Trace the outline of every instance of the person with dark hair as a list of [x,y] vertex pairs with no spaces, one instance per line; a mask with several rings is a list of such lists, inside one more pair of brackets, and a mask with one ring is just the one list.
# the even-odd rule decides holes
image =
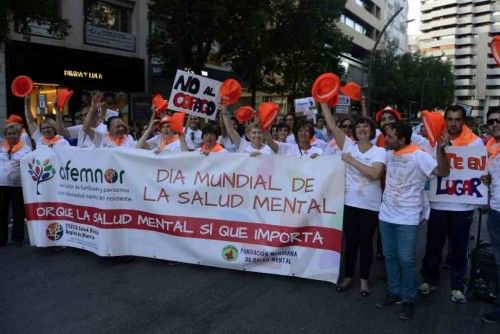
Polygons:
[[315,134],[314,125],[309,121],[305,120],[298,123],[293,134],[296,139],[297,144],[288,142],[284,143],[275,141],[271,136],[267,130],[263,132],[265,141],[274,152],[281,155],[302,156],[307,156],[311,158],[315,158],[323,153],[323,149],[311,145],[311,141]]
[[268,155],[273,154],[272,150],[263,142],[263,138],[262,131],[256,123],[249,124],[246,128],[246,134],[250,142],[240,136],[238,132],[231,126],[228,111],[226,105],[221,105],[221,113],[223,120],[223,122],[232,141],[236,147],[236,152],[241,153],[250,153],[251,155],[264,154]]
[[290,112],[285,115],[285,122],[288,126],[291,132],[287,137],[286,142],[289,143],[296,143],[296,139],[293,133],[294,133],[295,129],[296,121],[296,117],[295,113]]
[[286,141],[288,137],[290,134],[291,129],[290,128],[286,123],[282,122],[277,124],[277,141],[284,143],[286,143]]
[[102,93],[97,93],[92,98],[91,106],[83,125],[83,130],[91,139],[96,147],[107,148],[116,148],[123,147],[134,148],[136,147],[136,143],[132,137],[128,133],[127,127],[120,117],[116,116],[110,117],[106,122],[107,132],[104,134],[92,127],[93,121],[98,108],[100,108],[102,101]]
[[[492,137],[487,141],[487,149],[489,157],[488,168],[490,182],[490,208],[487,223],[491,243],[497,267],[497,276],[498,286],[500,286],[500,107],[492,107],[488,110],[487,117],[487,123],[488,129]],[[482,320],[488,323],[493,323],[500,322],[500,293],[497,293],[497,307],[495,311],[488,313],[482,314]]]
[[417,290],[416,247],[418,229],[423,203],[424,185],[426,181],[432,174],[445,177],[449,175],[449,163],[444,148],[448,145],[449,139],[446,131],[441,138],[437,146],[437,161],[430,155],[411,142],[412,129],[410,125],[402,122],[398,122],[389,124],[385,129],[385,141],[388,149],[387,156],[385,188],[382,199],[379,216],[379,224],[382,240],[388,288],[389,292],[383,301],[377,303],[377,307],[384,308],[403,302],[399,317],[404,320],[412,318],[414,313]]
[[[222,145],[220,145],[217,141],[220,135],[220,129],[216,125],[211,123],[207,123],[202,130],[202,134],[203,144],[198,148],[194,151],[200,153],[206,156],[212,153],[222,153],[227,152]],[[182,151],[185,152],[191,151],[187,144],[186,137],[187,131],[185,131],[184,135],[180,136],[180,142]],[[190,118],[194,116],[189,116],[187,122],[190,125]]]
[[346,162],[344,219],[343,224],[343,234],[345,242],[344,256],[345,260],[345,276],[343,280],[337,287],[338,292],[347,290],[352,284],[358,252],[360,260],[360,294],[367,297],[370,293],[368,281],[370,269],[373,258],[373,236],[378,223],[378,212],[380,207],[382,195],[381,178],[385,170],[386,156],[386,150],[370,143],[375,136],[375,124],[367,118],[360,118],[356,121],[352,139],[348,136],[337,126],[334,118],[327,104],[323,103],[321,105],[326,122],[338,146],[342,151],[342,160]]
[[[442,251],[445,243],[448,229],[452,249],[451,256],[451,273],[450,277],[451,299],[453,303],[465,303],[465,278],[467,271],[467,248],[475,205],[450,202],[440,202],[430,201],[431,207],[426,237],[426,247],[421,269],[423,280],[419,287],[421,294],[429,294],[437,285],[440,275],[440,267],[442,260]],[[478,137],[464,124],[466,113],[463,107],[456,105],[451,105],[446,110],[444,116],[448,133],[450,138],[451,146],[474,147],[484,147],[482,140]]]
[[188,126],[185,131],[185,134],[186,142],[188,146],[189,150],[193,151],[197,149],[204,143],[202,131],[199,128],[199,122],[200,124],[199,118],[194,116],[190,116],[188,120]]
[[[163,116],[160,120],[156,119],[157,112],[154,106],[151,106],[152,115],[151,115],[149,124],[137,143],[137,148],[151,150],[156,154],[182,152],[179,137],[170,127],[171,116]],[[159,133],[151,138],[150,137],[157,125],[159,125]]]
[[327,141],[327,131],[326,124],[325,120],[323,116],[318,116],[316,119],[315,129],[316,131],[316,136],[319,140],[320,139]]
[[4,131],[5,140],[3,140],[2,147],[0,151],[0,247],[4,246],[7,242],[8,236],[9,209],[12,209],[13,217],[12,240],[20,247],[24,239],[24,226],[25,212],[21,182],[20,159],[31,152],[31,148],[21,140],[22,128],[18,123],[10,123],[5,126]]

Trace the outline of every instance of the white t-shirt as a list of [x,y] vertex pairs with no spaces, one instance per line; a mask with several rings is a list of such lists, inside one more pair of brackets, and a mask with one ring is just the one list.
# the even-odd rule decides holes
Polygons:
[[[37,128],[32,135],[32,137],[36,144],[37,148],[43,146],[48,146],[43,142],[43,138],[38,128]],[[69,142],[61,136],[57,135],[55,135],[60,137],[60,141],[59,139],[54,145],[55,146],[70,146]]]
[[222,146],[223,145],[227,152],[236,152],[237,150],[236,146],[232,141],[230,136],[228,135],[226,136],[222,136],[219,138],[219,142]]
[[[77,138],[77,147],[84,148],[94,148],[95,146],[91,138],[87,135],[83,129],[83,125],[78,125],[73,126],[65,128],[69,134],[70,138],[74,139]],[[99,132],[106,135],[107,129],[105,124],[101,123],[94,129],[95,132]]]
[[[478,206],[471,204],[467,204],[447,202],[438,202],[430,201],[430,205],[431,209],[449,211],[469,211],[473,210]],[[483,147],[484,145],[483,141],[478,137],[477,139],[468,145],[466,146],[471,147],[478,146]],[[434,156],[436,156],[436,151],[437,145],[435,149],[434,147]]]
[[279,148],[277,153],[281,155],[298,156],[310,156],[316,153],[320,155],[323,153],[323,152],[324,151],[317,147],[311,146],[311,148],[307,151],[299,149],[299,146],[296,144],[287,143],[275,142],[277,143]]
[[329,146],[327,142],[321,139],[314,137],[312,143],[311,141],[311,145],[319,148],[324,152]]
[[264,144],[263,145],[260,149],[256,149],[252,147],[251,142],[248,141],[242,138],[240,142],[240,145],[237,152],[240,153],[247,153],[258,152],[262,154],[268,155],[275,154],[272,150],[268,145]]
[[[210,152],[210,154],[219,153],[226,153],[227,151],[227,150],[223,148],[222,150],[215,152]],[[197,148],[194,152],[202,153],[202,147],[198,147],[200,148]]]
[[25,130],[23,128],[20,139],[28,146],[32,149],[33,149],[32,144],[31,138]]
[[295,144],[296,144],[295,137],[293,133],[293,132],[289,134],[286,139],[286,143]]
[[190,150],[194,150],[200,147],[203,143],[202,135],[202,131],[198,129],[196,130],[192,130],[192,129],[188,127],[186,131],[185,137],[187,146]]
[[[345,205],[375,211],[379,211],[382,197],[382,193],[381,180],[372,180],[365,176],[350,164],[346,164],[345,199]],[[375,163],[379,163],[386,164],[386,150],[374,145],[367,151],[363,153],[359,151],[358,144],[348,137],[346,137],[342,153],[348,153],[356,160],[364,165],[371,166]]]
[[385,185],[379,216],[380,220],[390,223],[405,225],[418,225],[423,207],[424,186],[426,181],[434,169],[437,165],[437,161],[429,154],[421,150],[410,153],[399,155],[395,155],[393,150],[387,151],[387,169]]
[[329,143],[327,147],[324,151],[324,154],[335,155],[340,155],[342,151],[339,147],[335,139],[332,139]]
[[23,146],[16,152],[11,154],[10,158],[9,160],[8,150],[2,146],[0,152],[0,186],[6,186],[21,187],[20,161],[23,156],[31,152],[31,147],[27,145],[23,142]]
[[[497,154],[494,159],[490,159],[488,165],[488,172],[491,176],[490,193],[491,196],[490,201],[490,207],[496,211],[500,211],[500,154]],[[495,145],[500,145],[499,143]]]
[[[179,139],[173,141],[168,144],[163,148],[162,152],[169,153],[173,153],[182,152],[180,141]],[[160,145],[162,138],[163,137],[159,134],[152,138],[147,141],[146,144],[149,148],[151,150],[160,153]]]
[[94,133],[94,137],[93,142],[95,146],[95,147],[102,148],[134,148],[136,147],[136,143],[132,136],[127,134],[127,138],[126,138],[121,146],[118,146],[108,138],[108,133],[103,133],[95,131]]

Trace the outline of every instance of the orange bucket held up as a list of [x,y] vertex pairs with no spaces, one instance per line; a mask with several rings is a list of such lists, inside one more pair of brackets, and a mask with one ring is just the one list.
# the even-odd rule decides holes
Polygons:
[[344,85],[344,86],[340,88],[340,92],[344,95],[349,97],[352,100],[360,101],[361,99],[361,86],[354,82],[349,82]]
[[336,95],[329,101],[327,103],[329,107],[334,107],[338,104],[340,97],[338,94]]
[[382,114],[388,112],[392,114],[397,121],[399,121],[402,119],[401,114],[397,110],[388,106],[383,109],[379,110],[375,115],[375,119],[376,123],[379,123]]
[[222,84],[220,88],[220,92],[222,104],[225,105],[230,105],[236,103],[240,98],[242,93],[242,89],[240,84],[237,80],[233,79],[226,79]]
[[157,114],[158,114],[164,111],[168,108],[168,100],[162,99],[164,98],[160,95],[162,94],[157,94],[153,97],[152,102],[153,105],[156,109]]
[[446,123],[444,117],[438,112],[431,112],[426,110],[422,112],[422,119],[425,129],[427,137],[433,148],[441,137],[443,133],[446,128]]
[[62,110],[73,94],[73,91],[71,90],[66,89],[62,89],[58,91],[57,96],[56,102],[56,106],[58,110]]
[[324,73],[317,78],[314,83],[311,92],[313,97],[317,102],[322,103],[327,103],[333,99],[338,93],[341,85],[340,78],[336,75],[332,73]]
[[243,106],[236,110],[235,116],[238,122],[238,123],[243,124],[251,119],[255,116],[256,112],[252,107],[248,106]]
[[33,81],[27,76],[22,75],[17,77],[12,81],[11,88],[12,94],[18,97],[25,97],[30,94],[33,88]]
[[171,116],[170,117],[170,121],[169,125],[171,130],[181,135],[184,133],[184,127],[185,113],[183,112],[176,112]]
[[279,106],[273,102],[264,102],[259,105],[258,112],[259,123],[262,130],[267,131],[268,131],[272,123],[276,117],[279,111]]
[[494,36],[491,42],[491,51],[494,58],[498,66],[499,64],[500,66],[500,35],[495,35],[497,36]]

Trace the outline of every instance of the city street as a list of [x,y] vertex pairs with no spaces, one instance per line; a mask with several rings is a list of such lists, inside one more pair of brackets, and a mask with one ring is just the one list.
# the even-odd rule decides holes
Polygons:
[[[460,305],[451,303],[446,281],[428,297],[419,297],[415,319],[405,322],[397,318],[399,307],[387,310],[378,309],[374,304],[385,295],[385,281],[375,278],[382,267],[376,261],[372,273],[372,295],[366,298],[360,296],[357,287],[343,293],[337,293],[333,284],[302,279],[227,270],[184,264],[172,265],[165,261],[137,258],[130,263],[100,258],[88,252],[68,248],[62,251],[34,248],[27,245],[19,248],[11,244],[0,250],[0,333],[257,333],[461,333],[499,333],[500,325],[486,325],[480,321],[480,313],[489,310],[494,306],[475,301]],[[424,230],[420,229],[419,258],[423,255]],[[443,270],[443,277],[448,279],[448,270]]]

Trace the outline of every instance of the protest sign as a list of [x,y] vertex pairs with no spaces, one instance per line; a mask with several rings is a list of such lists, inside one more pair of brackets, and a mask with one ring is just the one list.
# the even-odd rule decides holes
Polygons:
[[453,202],[458,203],[483,205],[488,203],[488,187],[481,182],[480,177],[487,174],[487,152],[485,147],[463,147],[452,146],[445,149],[450,163],[450,175],[447,177],[432,177],[430,184],[430,188],[428,191],[429,200],[433,202]]
[[243,154],[211,154],[207,157],[193,152],[163,155],[141,150],[78,149],[69,147],[55,147],[36,150],[23,158],[21,168],[30,243],[39,247],[66,246],[81,248],[102,256],[135,255],[233,269],[294,276],[336,282],[339,274],[344,197],[344,164],[339,157],[322,156],[315,159],[283,156],[262,156],[251,158]]
[[194,74],[180,70],[177,70],[169,101],[169,109],[176,111],[183,112],[187,114],[211,120],[215,120],[220,99],[220,91],[221,82],[199,75]]
[[295,113],[301,113],[306,116],[318,114],[317,113],[316,103],[313,97],[307,97],[305,98],[295,99],[294,102]]

